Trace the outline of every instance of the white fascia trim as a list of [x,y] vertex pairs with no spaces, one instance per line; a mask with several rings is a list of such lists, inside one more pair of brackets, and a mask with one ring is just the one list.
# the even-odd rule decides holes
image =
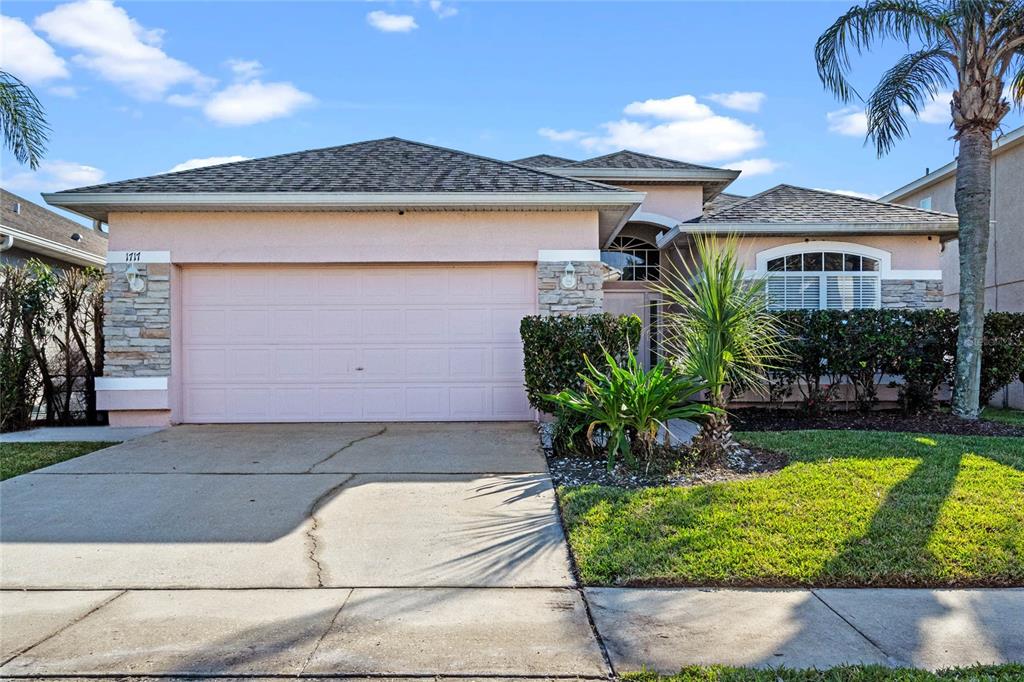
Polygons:
[[740,171],[725,169],[626,169],[604,168],[584,168],[567,168],[547,169],[559,175],[589,179],[610,179],[626,181],[641,181],[645,180],[660,181],[687,181],[691,182],[708,181],[730,181],[735,179],[740,175]]
[[896,223],[785,223],[684,223],[679,226],[680,232],[719,234],[723,233],[748,234],[830,234],[925,234],[929,235],[952,234],[957,233],[957,223],[954,219],[948,222]]
[[140,263],[170,263],[170,251],[109,251],[107,255],[106,264]]
[[680,220],[660,214],[651,212],[644,212],[638,211],[630,218],[629,222],[637,222],[656,225],[670,230],[680,224]]
[[95,386],[96,390],[112,391],[127,390],[167,390],[168,386],[168,377],[97,377],[95,380]]
[[241,193],[80,193],[65,195],[57,193],[43,194],[43,198],[51,205],[65,207],[107,206],[130,210],[134,207],[184,208],[321,208],[374,209],[385,207],[401,208],[496,207],[626,206],[642,203],[646,193],[625,191],[598,191],[582,192],[410,192],[377,193],[265,192]]
[[537,258],[538,262],[559,262],[572,261],[593,262],[600,261],[600,250],[539,250]]
[[80,265],[104,265],[106,261],[104,256],[90,253],[86,251],[62,244],[46,238],[0,224],[0,233],[13,237],[16,243],[20,242],[35,247],[32,251],[38,250],[43,254]]
[[[895,202],[910,194],[946,179],[955,173],[957,165],[956,159],[931,172],[879,198],[878,201],[887,202]],[[993,144],[993,157],[999,151],[1003,150],[1019,141],[1024,141],[1024,125],[1002,137]]]

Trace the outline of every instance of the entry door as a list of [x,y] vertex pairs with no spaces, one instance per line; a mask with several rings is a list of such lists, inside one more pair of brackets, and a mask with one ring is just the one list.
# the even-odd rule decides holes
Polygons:
[[645,291],[623,290],[606,290],[604,292],[604,305],[605,311],[614,315],[636,315],[641,319],[643,327],[638,353],[638,357],[646,369],[658,362],[656,342],[657,308],[653,305],[657,300],[657,295]]
[[526,265],[492,266],[436,267],[404,266],[301,266],[197,267],[184,269],[182,319],[182,416],[187,422],[406,421],[530,420],[533,416],[523,389],[523,358],[518,326],[522,317],[535,311],[536,288],[535,267]]

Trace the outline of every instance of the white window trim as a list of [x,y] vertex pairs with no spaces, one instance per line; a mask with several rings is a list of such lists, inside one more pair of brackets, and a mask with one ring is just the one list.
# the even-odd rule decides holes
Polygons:
[[756,270],[746,270],[745,276],[749,278],[762,277],[768,274],[767,264],[771,259],[813,251],[837,251],[874,258],[879,262],[878,274],[881,280],[942,280],[942,270],[893,270],[891,266],[892,254],[888,251],[860,244],[848,242],[815,240],[796,242],[767,249],[756,254]]

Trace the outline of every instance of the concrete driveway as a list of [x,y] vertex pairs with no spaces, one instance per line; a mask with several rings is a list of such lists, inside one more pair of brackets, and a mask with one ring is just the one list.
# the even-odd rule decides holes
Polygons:
[[532,424],[323,424],[177,427],[0,483],[0,604],[2,643],[0,675],[286,674],[330,673],[603,675],[607,671],[573,578],[550,482]]

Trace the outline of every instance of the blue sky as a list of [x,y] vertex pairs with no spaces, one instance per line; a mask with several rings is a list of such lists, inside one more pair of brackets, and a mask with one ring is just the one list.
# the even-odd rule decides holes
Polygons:
[[[32,84],[47,109],[53,131],[45,165],[35,174],[3,155],[3,186],[34,199],[39,192],[163,172],[187,162],[215,157],[254,157],[394,135],[506,159],[544,152],[581,159],[623,147],[700,163],[747,169],[731,190],[748,195],[781,182],[878,196],[950,160],[955,152],[944,104],[928,108],[927,121],[912,123],[912,136],[881,161],[863,142],[861,113],[844,107],[821,89],[811,55],[815,39],[849,4],[820,2],[617,3],[381,2],[116,2],[93,0],[53,3],[4,2],[1,65]],[[904,49],[894,44],[856,61],[856,82],[865,90]],[[1022,124],[1016,111],[1006,122],[1006,131]]]

